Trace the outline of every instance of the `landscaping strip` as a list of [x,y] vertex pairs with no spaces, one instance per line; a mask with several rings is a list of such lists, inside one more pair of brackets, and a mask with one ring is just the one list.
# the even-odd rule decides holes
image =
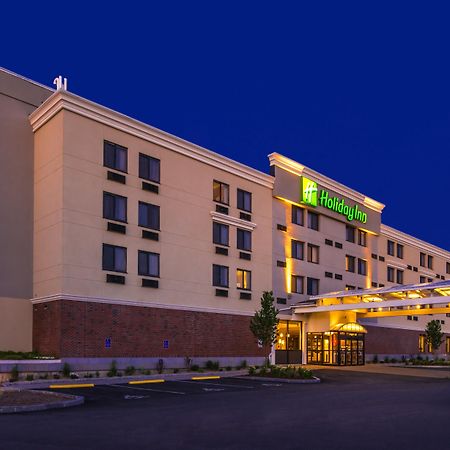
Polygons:
[[257,381],[274,382],[278,383],[297,384],[313,384],[321,382],[320,378],[314,377],[307,379],[300,379],[278,378],[272,377],[254,376],[247,376],[243,377],[237,377],[235,378]]

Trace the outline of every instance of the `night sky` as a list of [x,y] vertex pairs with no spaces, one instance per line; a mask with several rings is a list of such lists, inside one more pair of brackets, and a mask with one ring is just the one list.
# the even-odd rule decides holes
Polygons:
[[277,151],[386,204],[382,222],[450,250],[449,218],[450,76],[450,43],[449,10],[430,2],[247,2],[236,2],[147,2],[144,9],[135,1],[124,2],[120,8],[111,3],[89,2],[37,2],[31,7],[24,3],[14,7],[10,1],[2,5],[0,65],[49,86],[57,74],[67,77],[70,91],[268,173],[267,154]]

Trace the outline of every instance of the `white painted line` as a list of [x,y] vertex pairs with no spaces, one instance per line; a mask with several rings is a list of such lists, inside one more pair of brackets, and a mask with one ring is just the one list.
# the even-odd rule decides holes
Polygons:
[[225,389],[217,388],[208,388],[205,387],[204,386],[203,391],[208,392],[216,392],[225,391]]
[[248,386],[236,385],[220,383],[207,382],[195,381],[194,381],[181,380],[176,382],[182,383],[201,384],[211,385],[227,387],[235,387],[247,389],[254,389],[254,386]]
[[263,383],[260,385],[267,387],[281,387],[282,385],[283,384],[274,383],[270,382],[272,383]]
[[155,389],[136,387],[132,386],[118,385],[113,384],[111,385],[107,385],[113,387],[130,389],[137,390],[148,391],[166,393],[182,395],[184,395],[187,393],[183,392],[175,391],[159,389]]

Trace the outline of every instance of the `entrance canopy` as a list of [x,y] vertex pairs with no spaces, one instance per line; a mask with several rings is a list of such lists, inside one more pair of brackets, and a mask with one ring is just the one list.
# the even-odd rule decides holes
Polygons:
[[330,331],[346,332],[351,333],[362,333],[366,334],[368,332],[367,331],[363,326],[356,322],[350,322],[346,323],[339,323],[333,326]]
[[436,314],[450,313],[450,280],[419,284],[399,285],[385,288],[365,289],[346,291],[341,291],[310,297],[309,302],[299,303],[291,307],[295,314],[307,314],[331,311],[352,311],[358,313],[359,318],[411,315]]

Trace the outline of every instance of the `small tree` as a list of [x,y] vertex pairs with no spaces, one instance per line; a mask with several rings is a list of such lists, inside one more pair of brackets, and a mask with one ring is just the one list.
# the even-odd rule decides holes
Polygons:
[[253,334],[258,340],[263,347],[268,347],[276,342],[277,326],[279,321],[277,317],[278,311],[274,305],[273,291],[264,291],[261,300],[261,306],[260,310],[255,312],[250,324],[250,329]]
[[425,331],[426,335],[426,341],[430,346],[434,354],[438,350],[443,341],[444,333],[442,332],[441,325],[439,320],[432,320],[427,323]]

